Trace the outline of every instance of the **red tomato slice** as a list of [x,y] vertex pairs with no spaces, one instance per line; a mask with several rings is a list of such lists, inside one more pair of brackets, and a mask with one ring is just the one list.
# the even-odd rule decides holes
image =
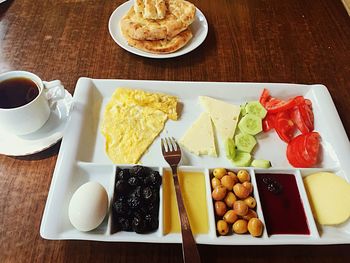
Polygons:
[[265,103],[270,100],[271,97],[268,89],[264,88],[264,89],[260,97],[259,101],[265,108]]
[[293,121],[296,125],[302,134],[303,133],[307,133],[313,131],[314,127],[314,117],[311,106],[312,105],[308,104],[312,102],[308,101],[310,102],[305,102],[299,105],[294,107],[291,112],[291,117]]
[[280,138],[284,141],[288,143],[294,136],[296,129],[296,127],[291,119],[289,112],[290,111],[281,111],[283,112],[279,112],[276,116],[275,123],[275,129]]
[[312,110],[312,102],[308,99],[304,99],[305,104],[309,105],[311,108]]
[[294,98],[287,101],[276,99],[273,98],[266,102],[265,108],[266,108],[268,112],[275,113],[281,112],[284,111],[289,110],[300,104],[304,102],[304,100],[303,96],[298,96]]
[[298,106],[295,106],[291,111],[291,117],[293,121],[296,125],[300,131],[301,133],[305,133],[309,132],[309,129],[303,120]]
[[274,128],[275,128],[275,124],[276,114],[271,113],[267,113],[267,115],[265,117],[262,121],[263,131],[266,132]]
[[311,133],[302,134],[297,136],[290,141],[287,147],[287,158],[290,163],[295,167],[299,167],[306,168],[314,166],[317,162],[320,148],[320,135],[316,132],[309,132]]
[[303,148],[303,150],[301,153],[302,158],[309,162],[313,165],[317,163],[320,146],[320,135],[316,132],[309,132],[305,137]]
[[304,168],[308,167],[308,163],[301,159],[298,153],[299,151],[299,149],[297,149],[298,144],[296,143],[295,138],[289,142],[287,146],[287,153],[286,151],[287,158],[290,164],[295,167]]
[[314,130],[314,115],[312,109],[312,105],[305,102],[306,103],[303,103],[298,106],[302,119],[308,130],[310,132]]

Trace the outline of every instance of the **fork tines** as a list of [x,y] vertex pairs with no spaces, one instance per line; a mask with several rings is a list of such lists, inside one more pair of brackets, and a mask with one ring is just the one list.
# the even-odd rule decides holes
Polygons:
[[162,150],[166,152],[169,152],[176,151],[180,150],[180,148],[174,137],[168,138],[170,137],[166,137],[161,139]]

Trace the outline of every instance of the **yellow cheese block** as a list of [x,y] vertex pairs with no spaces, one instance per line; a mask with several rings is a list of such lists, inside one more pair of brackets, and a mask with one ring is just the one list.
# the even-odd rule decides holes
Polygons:
[[215,126],[218,133],[223,141],[226,141],[227,138],[233,138],[236,128],[238,120],[240,113],[240,107],[223,101],[204,96],[199,96],[199,100],[201,104],[209,114]]
[[215,143],[215,138],[212,123],[209,114],[203,111],[199,117],[193,124],[186,132],[179,142],[181,145],[189,151],[197,155],[206,155],[217,156],[216,148]]
[[320,172],[307,176],[304,180],[305,187],[307,192],[311,207],[315,218],[317,222],[323,225],[333,225],[345,222],[350,216],[350,184],[348,183],[342,178],[333,173],[325,172]]

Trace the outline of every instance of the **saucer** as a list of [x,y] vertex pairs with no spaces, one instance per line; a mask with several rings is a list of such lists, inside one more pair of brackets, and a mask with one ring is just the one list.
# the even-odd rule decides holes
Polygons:
[[58,142],[63,136],[64,130],[69,117],[69,113],[71,108],[72,102],[72,97],[70,93],[66,89],[64,98],[57,101],[51,106],[51,112],[49,118],[45,124],[40,129],[35,132],[25,135],[19,136],[0,131],[0,154],[12,156],[23,156],[32,154],[40,152],[48,148]]

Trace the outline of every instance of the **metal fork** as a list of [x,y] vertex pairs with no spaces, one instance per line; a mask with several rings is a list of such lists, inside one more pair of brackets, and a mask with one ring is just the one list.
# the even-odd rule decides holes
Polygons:
[[196,243],[192,234],[191,228],[184,204],[177,174],[177,168],[179,163],[181,159],[181,150],[178,144],[174,138],[161,138],[161,145],[162,151],[164,158],[170,166],[172,170],[175,189],[177,202],[181,225],[182,240],[182,244],[183,258],[184,262],[189,262],[194,263],[201,262],[199,254]]

